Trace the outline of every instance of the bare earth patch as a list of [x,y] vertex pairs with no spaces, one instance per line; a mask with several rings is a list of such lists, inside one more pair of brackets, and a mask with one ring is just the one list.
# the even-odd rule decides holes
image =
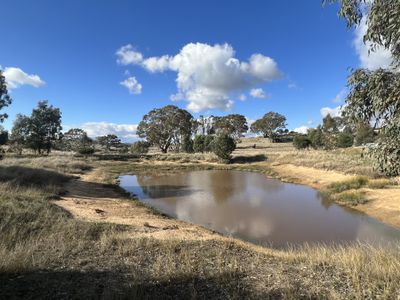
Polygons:
[[156,214],[149,208],[140,204],[139,202],[125,198],[111,188],[99,183],[88,181],[95,178],[95,172],[90,172],[78,180],[71,180],[65,187],[67,191],[67,195],[60,200],[54,201],[54,203],[68,211],[77,219],[93,222],[102,222],[133,226],[135,231],[135,236],[152,237],[159,239],[200,240],[204,240],[222,238],[221,236],[210,231],[189,223],[166,217],[160,214]]

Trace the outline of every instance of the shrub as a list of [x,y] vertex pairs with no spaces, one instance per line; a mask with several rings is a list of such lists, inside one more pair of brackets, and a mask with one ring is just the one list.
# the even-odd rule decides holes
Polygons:
[[321,128],[317,127],[319,128],[313,129],[309,129],[308,134],[308,138],[309,138],[311,142],[311,146],[315,149],[321,148],[325,146],[325,141],[324,134]]
[[205,150],[205,144],[206,136],[204,135],[196,135],[193,142],[193,146],[194,152],[204,152]]
[[307,136],[297,135],[299,136],[295,136],[293,140],[293,144],[296,149],[305,149],[310,147],[311,145],[311,141]]
[[137,141],[132,145],[131,149],[131,153],[136,154],[145,154],[149,151],[150,145],[150,143],[146,141]]
[[212,152],[213,150],[213,144],[215,137],[214,135],[207,135],[206,137],[205,135],[204,146],[204,152]]
[[193,141],[189,135],[186,135],[183,139],[181,148],[183,152],[189,153],[193,153],[194,152],[194,148]]
[[336,200],[344,204],[355,206],[359,204],[364,204],[368,202],[367,197],[366,199],[365,193],[361,192],[356,192],[352,191],[354,192],[345,192],[338,195],[337,194]]
[[347,148],[352,146],[353,144],[354,139],[351,133],[345,133],[343,132],[338,134],[336,143],[337,147],[342,148]]
[[349,180],[339,182],[335,182],[331,184],[328,186],[329,190],[330,190],[335,193],[340,193],[346,190],[354,189],[358,189],[364,186],[368,183],[368,179],[362,176],[358,176],[354,178]]
[[370,124],[368,123],[359,123],[356,129],[355,139],[354,142],[356,146],[359,146],[364,144],[373,143],[375,140],[375,136],[374,131]]
[[217,136],[213,142],[212,144],[213,150],[213,151],[220,159],[225,160],[230,160],[231,156],[231,153],[235,150],[236,146],[234,139],[229,136],[228,134],[222,134],[218,136]]
[[78,149],[78,153],[82,155],[90,155],[94,154],[95,150],[93,147],[82,147]]

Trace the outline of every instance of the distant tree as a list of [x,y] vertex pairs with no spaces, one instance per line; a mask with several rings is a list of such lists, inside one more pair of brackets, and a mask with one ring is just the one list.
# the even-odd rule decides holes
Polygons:
[[213,142],[213,151],[217,156],[223,160],[228,161],[231,157],[231,153],[235,150],[236,146],[234,139],[227,134],[226,133],[222,133],[222,134],[216,136],[215,140]]
[[4,130],[4,129],[1,125],[0,127],[0,146],[3,145],[4,145],[8,142],[9,136],[8,131]]
[[[5,107],[9,106],[11,104],[12,100],[8,93],[6,82],[5,78],[3,74],[3,72],[0,68],[0,111]],[[8,115],[4,113],[5,114],[0,114],[0,123],[2,123],[8,116]]]
[[280,129],[284,129],[286,126],[286,117],[278,113],[274,112],[268,112],[268,113],[264,115],[261,119],[256,120],[251,126],[251,131],[255,133],[262,133],[264,137],[268,138],[273,142],[278,130]]
[[215,139],[215,135],[207,135],[204,140],[204,152],[212,152],[213,150],[213,143]]
[[323,119],[322,130],[326,133],[337,133],[339,130],[338,118],[334,118],[329,114],[327,114]]
[[112,147],[117,148],[121,146],[121,141],[117,136],[113,134],[108,134],[110,135],[100,136],[96,138],[96,139],[99,145],[106,148],[109,152],[110,151]]
[[131,152],[134,154],[145,154],[149,151],[150,145],[150,143],[146,141],[138,141],[134,142],[131,148]]
[[226,116],[220,117],[215,117],[214,126],[216,133],[225,133],[229,135],[236,140],[237,140],[244,135],[243,134],[247,132],[249,128],[248,129],[247,121],[245,117],[245,116],[238,114],[231,114]]
[[184,139],[191,136],[193,132],[193,116],[187,111],[172,105],[169,105],[162,108],[152,110],[144,116],[142,121],[139,124],[137,130],[139,137],[144,138],[151,144],[159,147],[162,152],[166,153],[170,147],[174,145],[179,148],[181,146]]
[[312,148],[317,149],[319,148],[323,148],[325,145],[325,139],[323,131],[322,132],[321,126],[316,127],[318,128],[312,128],[308,130],[308,138],[310,139]]
[[29,136],[30,124],[30,118],[24,115],[18,114],[13,124],[10,137],[11,147],[14,151],[20,154],[21,154],[23,149],[27,144],[28,136]]
[[33,109],[32,113],[29,119],[27,146],[40,154],[45,150],[48,154],[50,152],[53,146],[53,142],[60,139],[62,127],[61,126],[61,113],[59,109],[52,106],[49,106],[47,101],[39,101],[37,108]]
[[71,151],[71,150],[76,151],[77,151],[82,148],[89,148],[92,144],[93,143],[92,139],[88,137],[87,133],[83,130],[79,128],[72,128],[65,133],[63,134],[62,141],[63,146],[64,150]]
[[347,132],[340,132],[337,136],[336,145],[337,147],[342,148],[347,148],[352,146],[353,144],[354,138],[352,134]]
[[196,135],[193,142],[193,148],[194,152],[204,152],[205,150],[205,140],[206,136],[204,135]]
[[194,151],[194,145],[193,141],[189,135],[186,135],[183,137],[181,149],[184,152],[189,153],[193,153]]
[[355,133],[355,139],[354,141],[356,146],[359,146],[364,144],[373,143],[375,140],[375,134],[373,129],[371,125],[367,122],[359,122],[356,126]]
[[[368,25],[363,40],[369,47],[369,51],[374,51],[380,46],[391,52],[393,60],[392,65],[387,69],[368,70],[364,69],[355,69],[348,78],[349,93],[346,99],[346,105],[344,109],[344,115],[355,124],[361,122],[374,123],[373,129],[379,129],[377,144],[370,152],[375,160],[377,168],[386,175],[400,175],[400,127],[400,103],[399,99],[400,81],[400,75],[398,71],[400,66],[400,6],[398,1],[391,1],[377,0],[373,1],[359,0],[339,0],[339,15],[345,19],[349,28],[357,26],[364,22]],[[326,0],[331,3],[338,2],[337,0]]]
[[296,135],[293,140],[293,144],[296,149],[306,149],[310,147],[311,145],[311,141],[307,136],[301,135]]

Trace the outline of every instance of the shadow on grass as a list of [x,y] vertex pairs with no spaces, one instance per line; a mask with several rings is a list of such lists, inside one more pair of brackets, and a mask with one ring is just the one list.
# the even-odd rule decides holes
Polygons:
[[20,186],[37,186],[41,187],[46,186],[59,186],[68,181],[71,177],[52,171],[41,169],[31,168],[19,166],[14,166],[4,167],[0,166],[0,182],[10,182],[13,184]]
[[40,269],[27,272],[17,273],[0,273],[0,299],[7,299],[198,299],[229,299],[233,298],[240,299],[278,299],[284,297],[285,291],[276,290],[260,293],[240,279],[246,275],[238,273],[222,273],[217,276],[205,277],[207,276],[190,275],[172,276],[166,279],[150,278],[143,277],[136,282],[130,275],[122,270],[89,271],[85,272],[72,270],[58,271]]
[[256,162],[266,161],[267,159],[267,157],[263,154],[258,154],[260,155],[248,156],[237,156],[232,159],[232,163],[242,164]]

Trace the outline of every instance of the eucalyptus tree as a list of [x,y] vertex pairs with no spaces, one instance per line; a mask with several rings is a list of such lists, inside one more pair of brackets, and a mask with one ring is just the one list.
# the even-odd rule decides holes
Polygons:
[[193,117],[189,112],[174,105],[166,105],[168,106],[152,110],[144,116],[137,129],[137,133],[139,137],[144,138],[151,144],[157,146],[164,154],[173,146],[179,149],[183,142],[187,142],[188,137],[190,138],[194,130],[194,121]]
[[264,115],[261,119],[256,120],[251,126],[250,130],[255,133],[262,133],[264,137],[269,138],[273,143],[274,141],[276,136],[279,129],[280,130],[286,128],[286,117],[278,113],[274,112],[268,112],[268,113]]
[[37,108],[33,109],[30,117],[23,115],[17,115],[16,119],[14,122],[11,134],[11,140],[14,146],[17,147],[19,152],[21,152],[22,147],[27,147],[32,149],[40,155],[45,150],[48,154],[54,146],[54,142],[60,140],[62,136],[61,131],[62,130],[61,123],[61,113],[59,109],[54,107],[51,105],[49,106],[47,101],[39,101]]
[[[400,175],[400,76],[399,72],[400,66],[400,2],[396,0],[391,1],[385,0],[340,0],[339,16],[345,18],[348,28],[360,25],[362,22],[366,22],[367,29],[363,39],[370,47],[369,51],[375,51],[378,47],[382,47],[390,51],[393,61],[390,68],[373,70],[360,69],[354,70],[348,78],[349,93],[346,100],[344,115],[355,124],[365,122],[374,124],[374,129],[379,129],[378,145],[371,150],[379,170],[388,175]],[[336,0],[323,1],[326,2],[335,3]]]
[[[2,70],[0,70],[0,111],[5,107],[9,106],[11,104],[12,100],[8,93],[5,77],[3,74]],[[3,113],[4,114],[0,114],[0,123],[2,123],[8,116],[7,114]]]
[[78,128],[72,128],[65,133],[63,134],[62,141],[63,147],[64,149],[69,151],[74,150],[72,151],[77,151],[82,148],[85,148],[89,146],[93,143],[92,139],[88,137],[87,133],[82,129]]
[[231,114],[221,117],[214,117],[214,126],[216,133],[225,133],[229,135],[236,140],[237,140],[244,135],[243,134],[247,132],[249,128],[248,129],[247,121],[245,117],[245,116],[238,114]]

